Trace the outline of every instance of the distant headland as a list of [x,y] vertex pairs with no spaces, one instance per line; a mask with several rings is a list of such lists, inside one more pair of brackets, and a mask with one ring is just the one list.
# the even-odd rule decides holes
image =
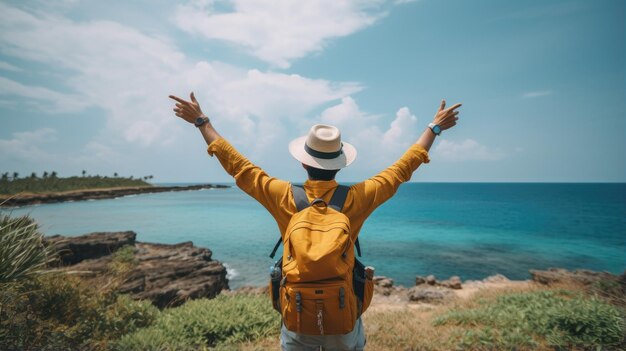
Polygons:
[[226,185],[204,184],[181,186],[156,186],[147,182],[153,175],[137,178],[133,177],[120,177],[116,172],[112,177],[96,175],[87,175],[84,170],[81,176],[77,176],[62,178],[57,176],[56,172],[45,172],[39,177],[34,171],[30,176],[21,178],[16,171],[10,177],[8,172],[2,173],[0,180],[0,207],[12,207],[39,204],[114,198],[128,195],[177,191],[184,191],[217,188],[230,188]]

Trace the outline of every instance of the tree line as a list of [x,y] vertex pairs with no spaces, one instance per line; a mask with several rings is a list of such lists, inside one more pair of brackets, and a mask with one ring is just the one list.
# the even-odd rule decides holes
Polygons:
[[[2,173],[0,180],[5,181],[11,181],[21,179],[57,179],[59,174],[55,171],[48,172],[44,171],[40,177],[38,177],[37,172],[32,172],[28,177],[19,178],[19,172],[12,172],[14,173],[6,172]],[[132,175],[127,178],[130,179],[143,179],[145,182],[154,178],[153,174],[141,177],[135,178]],[[92,175],[87,176],[87,170],[81,170],[82,177],[110,178],[108,176]],[[113,173],[113,178],[118,178],[119,176],[117,172]]]
[[132,176],[126,177],[119,176],[117,172],[113,173],[113,177],[97,175],[88,175],[86,170],[82,170],[81,176],[59,177],[57,171],[45,171],[39,176],[36,172],[32,172],[29,176],[20,177],[19,172],[5,172],[1,174],[0,181],[0,194],[11,195],[24,192],[31,193],[43,193],[102,188],[123,187],[152,186],[148,181],[154,178],[153,175],[149,175],[141,177],[136,177]]

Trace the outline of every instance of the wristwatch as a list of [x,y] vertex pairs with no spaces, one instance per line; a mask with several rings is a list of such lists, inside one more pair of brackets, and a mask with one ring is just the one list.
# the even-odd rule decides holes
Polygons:
[[441,134],[441,130],[442,131],[440,126],[434,123],[429,123],[428,127],[429,127],[434,134],[438,136]]
[[209,118],[205,116],[206,117],[204,117],[200,116],[202,117],[197,117],[195,123],[193,124],[197,127],[199,127],[203,125],[209,121]]

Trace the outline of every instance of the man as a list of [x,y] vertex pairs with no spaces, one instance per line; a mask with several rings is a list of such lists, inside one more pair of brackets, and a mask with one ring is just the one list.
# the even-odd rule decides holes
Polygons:
[[[235,150],[226,140],[222,138],[202,111],[192,92],[189,101],[170,95],[177,102],[174,111],[177,116],[196,125],[207,143],[209,155],[216,156],[226,172],[233,176],[238,187],[261,203],[275,219],[283,238],[290,219],[297,211],[289,182],[271,177]],[[408,181],[420,164],[429,162],[428,152],[436,136],[457,124],[460,104],[445,108],[445,100],[443,100],[433,120],[418,139],[398,161],[372,178],[351,186],[342,211],[349,219],[353,237],[356,238],[366,218],[379,206],[393,196],[401,183]],[[322,198],[327,204],[338,185],[335,179],[336,172],[352,163],[356,157],[356,149],[347,142],[342,142],[339,130],[333,126],[323,125],[314,125],[308,134],[292,141],[289,145],[289,151],[302,165],[308,173],[308,180],[303,184],[308,199]],[[319,350],[320,346],[327,350],[362,350],[366,344],[362,321],[359,317],[353,330],[344,335],[313,336],[300,334],[287,330],[283,323],[281,330],[281,346],[283,350]]]

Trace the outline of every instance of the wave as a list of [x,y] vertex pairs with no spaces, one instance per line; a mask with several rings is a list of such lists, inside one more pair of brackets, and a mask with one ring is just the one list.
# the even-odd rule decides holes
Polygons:
[[230,266],[229,264],[225,263],[223,263],[223,265],[226,269],[227,272],[226,277],[229,281],[238,276],[239,276],[239,272],[235,269],[231,267]]

